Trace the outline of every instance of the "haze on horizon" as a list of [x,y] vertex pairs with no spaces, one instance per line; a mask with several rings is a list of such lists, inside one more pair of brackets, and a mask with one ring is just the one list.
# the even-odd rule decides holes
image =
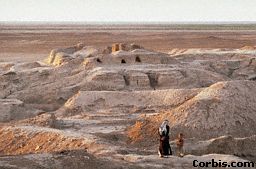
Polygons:
[[71,0],[22,0],[0,0],[0,21],[41,21],[52,22],[60,21],[83,22],[188,22],[238,22],[245,21],[252,22],[256,21],[256,0]]

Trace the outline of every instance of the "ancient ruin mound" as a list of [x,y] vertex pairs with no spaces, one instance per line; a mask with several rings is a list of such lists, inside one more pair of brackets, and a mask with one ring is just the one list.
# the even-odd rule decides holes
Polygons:
[[[87,112],[91,109],[102,109],[118,107],[120,106],[130,108],[145,108],[150,107],[151,109],[155,108],[156,110],[162,108],[168,108],[175,107],[182,104],[188,100],[196,95],[201,89],[182,90],[184,89],[173,89],[171,90],[163,90],[155,91],[157,90],[137,91],[81,91],[76,95],[65,103],[65,107],[70,110],[80,108],[82,112]],[[174,101],[174,97],[180,98],[175,100]]]
[[[172,134],[172,138],[176,137],[179,132],[183,132],[188,137],[200,139],[210,138],[225,135],[232,135],[238,137],[244,137],[256,134],[256,116],[255,112],[256,108],[255,102],[256,98],[254,94],[256,91],[256,83],[251,81],[232,81],[228,82],[219,82],[203,90],[196,95],[177,107],[171,110],[172,111],[163,112],[158,115],[150,117],[143,122],[139,123],[129,130],[132,139],[143,139],[147,140],[149,138],[155,137],[157,129],[160,124],[164,119],[168,119],[170,122]],[[136,135],[141,137],[136,138]]]
[[58,130],[53,129],[27,126],[21,126],[17,127],[13,127],[1,128],[0,133],[0,139],[1,145],[7,145],[0,149],[1,155],[17,155],[21,154],[40,153],[48,153],[66,150],[73,150],[82,149],[86,150],[88,146],[84,141],[84,140],[80,138],[76,138],[75,136],[66,135]]
[[[255,144],[256,126],[256,94],[256,58],[254,49],[173,49],[169,54],[146,49],[139,45],[118,43],[104,48],[89,46],[81,44],[62,49],[54,49],[44,61],[21,63],[0,62],[0,148],[1,155],[15,155],[14,159],[18,161],[22,159],[31,158],[27,153],[40,153],[32,157],[42,160],[40,154],[48,160],[56,157],[56,153],[66,157],[68,161],[87,152],[112,161],[122,162],[126,168],[160,168],[180,168],[174,164],[184,163],[186,167],[198,155],[216,153],[236,155],[251,160],[255,159],[255,149],[251,149],[246,146]],[[170,123],[172,141],[180,131],[185,134],[186,142],[186,154],[191,154],[182,159],[176,157],[172,157],[164,162],[156,157],[158,141],[157,128],[164,119],[168,119]],[[236,160],[242,160],[237,157],[217,154],[198,157],[203,160],[210,158]],[[0,167],[9,165],[5,160],[0,158]],[[56,168],[61,168],[65,160],[59,160],[59,165],[52,165]],[[173,151],[175,155],[175,143],[172,142]],[[216,37],[210,37],[212,41]],[[35,165],[41,167],[41,163]]]
[[256,48],[255,46],[245,46],[240,49],[242,50],[255,50]]

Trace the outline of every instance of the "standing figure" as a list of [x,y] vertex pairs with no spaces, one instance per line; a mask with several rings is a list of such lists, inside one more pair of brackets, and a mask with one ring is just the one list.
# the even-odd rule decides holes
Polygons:
[[159,150],[158,152],[160,157],[167,157],[168,155],[172,155],[172,153],[169,141],[169,134],[170,128],[168,124],[168,120],[164,120],[160,127],[159,127],[160,143]]
[[184,141],[183,134],[181,133],[179,133],[178,138],[176,140],[177,150],[177,154],[179,157],[183,157],[184,155],[183,149]]

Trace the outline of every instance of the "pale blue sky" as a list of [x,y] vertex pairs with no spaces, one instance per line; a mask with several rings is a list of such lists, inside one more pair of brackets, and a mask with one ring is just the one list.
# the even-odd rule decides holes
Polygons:
[[147,22],[154,21],[159,22],[163,22],[206,21],[256,21],[256,0],[0,0],[0,21],[83,21],[87,22],[94,21],[101,21],[106,22],[110,21]]

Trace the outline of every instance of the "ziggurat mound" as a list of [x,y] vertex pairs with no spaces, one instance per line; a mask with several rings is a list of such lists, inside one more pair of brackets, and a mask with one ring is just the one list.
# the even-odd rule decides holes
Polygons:
[[[135,44],[116,44],[102,48],[87,46],[81,43],[64,49],[54,49],[44,61],[22,63],[0,62],[0,112],[1,132],[0,146],[4,145],[9,142],[8,149],[1,150],[1,155],[23,155],[27,153],[50,153],[61,151],[74,151],[83,149],[96,156],[109,158],[130,164],[131,160],[136,165],[144,168],[156,163],[163,168],[167,168],[178,158],[166,163],[160,164],[152,157],[147,155],[156,154],[158,141],[157,128],[164,119],[168,119],[170,123],[172,141],[180,131],[185,134],[187,144],[186,151],[193,155],[200,155],[216,153],[236,155],[251,160],[255,159],[256,150],[245,145],[241,151],[241,144],[251,145],[255,142],[256,128],[256,94],[256,52],[255,48],[229,49],[174,49],[167,54],[147,49]],[[226,158],[237,161],[237,157],[217,155],[221,159]],[[224,144],[234,148],[234,150],[220,148]],[[189,157],[182,162],[187,164],[192,161]],[[140,159],[146,160],[147,165],[141,165]],[[201,156],[202,160],[209,157]],[[202,148],[197,146],[202,143]]]

